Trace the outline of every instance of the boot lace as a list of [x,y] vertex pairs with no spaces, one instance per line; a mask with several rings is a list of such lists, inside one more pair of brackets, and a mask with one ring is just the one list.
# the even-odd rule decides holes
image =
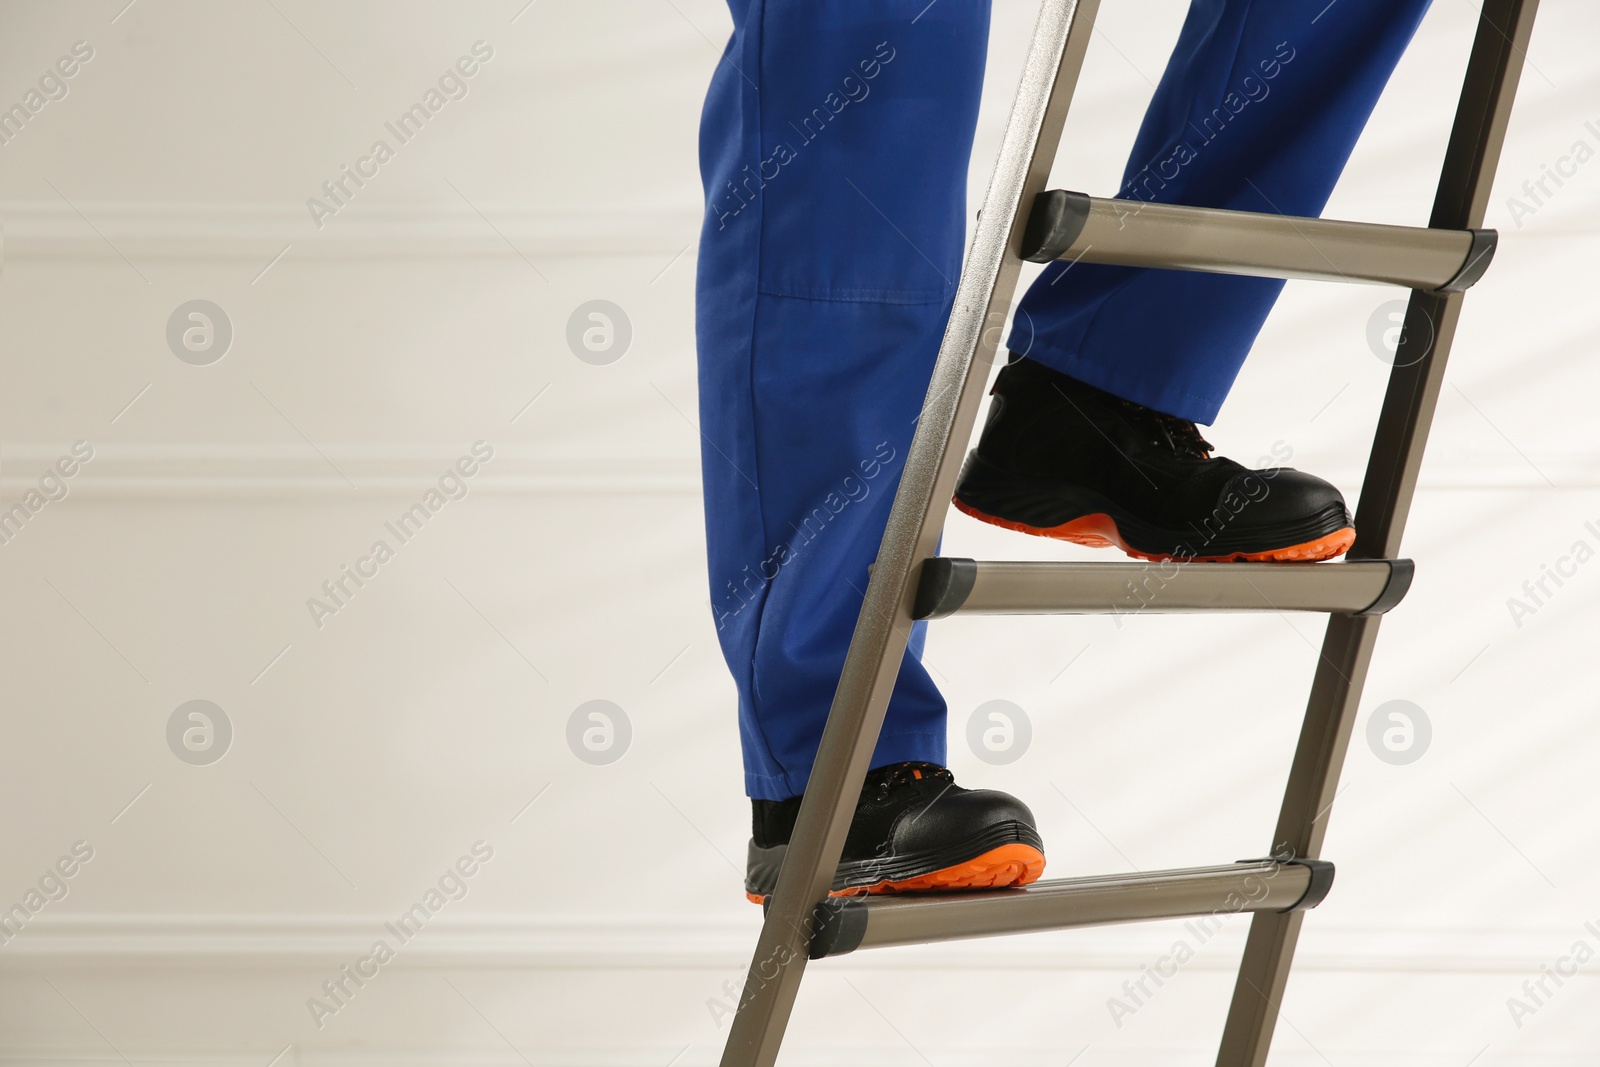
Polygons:
[[910,784],[916,782],[936,782],[942,785],[949,785],[954,783],[953,773],[945,767],[930,762],[910,761],[890,765],[869,771],[864,784],[864,792],[875,793],[878,799],[884,799],[894,786]]
[[1153,443],[1164,444],[1175,454],[1203,460],[1210,458],[1214,446],[1204,438],[1193,422],[1124,400],[1123,404],[1130,412],[1138,415],[1158,435]]

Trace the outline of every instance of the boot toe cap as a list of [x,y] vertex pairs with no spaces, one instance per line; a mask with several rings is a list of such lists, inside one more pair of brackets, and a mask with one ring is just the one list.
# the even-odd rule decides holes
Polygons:
[[1253,524],[1294,522],[1338,510],[1348,521],[1348,510],[1342,494],[1330,483],[1316,476],[1291,468],[1272,468],[1263,470],[1243,472],[1228,481],[1223,488],[1224,498],[1232,492],[1248,501],[1247,512]]
[[897,853],[927,851],[958,841],[984,837],[1011,827],[1020,827],[1036,833],[1034,816],[1026,804],[1011,795],[995,790],[964,790],[942,796],[926,807],[908,812],[897,821],[892,834],[894,849]]

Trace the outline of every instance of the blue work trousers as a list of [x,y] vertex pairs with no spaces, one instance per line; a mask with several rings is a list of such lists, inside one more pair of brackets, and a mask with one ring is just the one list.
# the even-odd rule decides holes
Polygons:
[[[728,0],[736,27],[711,84],[702,115],[700,159],[707,204],[696,277],[699,398],[711,606],[722,649],[736,683],[747,792],[765,800],[795,796],[805,787],[955,292],[965,240],[967,172],[985,65],[990,4],[984,0]],[[1429,0],[1195,0],[1146,114],[1117,194],[1124,199],[1318,216]],[[1197,273],[1055,263],[1026,292],[1007,343],[1012,350],[1129,400],[1200,423],[1211,423],[1282,286],[1279,281]],[[918,625],[902,664],[873,764],[946,758],[946,703],[920,662],[924,634]]]

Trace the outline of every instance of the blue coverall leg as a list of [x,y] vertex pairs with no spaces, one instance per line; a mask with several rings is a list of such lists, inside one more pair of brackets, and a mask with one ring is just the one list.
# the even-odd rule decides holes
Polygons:
[[[967,170],[984,72],[990,4],[973,0],[729,0],[735,28],[704,105],[700,152],[707,203],[697,275],[697,333],[703,473],[712,613],[737,690],[747,793],[758,799],[787,799],[805,788],[955,291],[965,238]],[[1426,0],[1194,0],[1126,167],[1122,198],[1319,215],[1381,91],[1428,5]],[[1198,422],[1211,422],[1282,285],[1272,280],[1056,263],[1024,295],[1009,347],[1119,396]],[[917,625],[902,665],[872,765],[911,760],[946,762],[946,704],[920,660],[924,627]]]

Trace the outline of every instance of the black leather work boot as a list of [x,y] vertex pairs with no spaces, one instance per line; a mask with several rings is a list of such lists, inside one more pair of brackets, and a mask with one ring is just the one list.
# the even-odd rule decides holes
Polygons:
[[[1037,880],[1046,864],[1031,811],[1018,799],[994,790],[969,790],[955,785],[951,771],[934,763],[904,762],[877,768],[868,773],[832,889],[832,895],[1021,886]],[[746,894],[751,901],[763,904],[773,889],[792,834],[801,797],[778,801],[753,800],[753,823],[746,878]]]
[[1117,546],[1129,555],[1147,560],[1262,561],[1317,561],[1344,554],[1356,538],[1351,517],[1339,491],[1324,480],[1285,466],[1251,470],[1228,458],[1211,456],[1211,448],[1193,423],[1114,396],[1033,361],[1022,360],[1003,367],[994,385],[991,411],[977,448],[968,455],[955,491],[956,508],[977,519],[1009,529],[1098,547]]

